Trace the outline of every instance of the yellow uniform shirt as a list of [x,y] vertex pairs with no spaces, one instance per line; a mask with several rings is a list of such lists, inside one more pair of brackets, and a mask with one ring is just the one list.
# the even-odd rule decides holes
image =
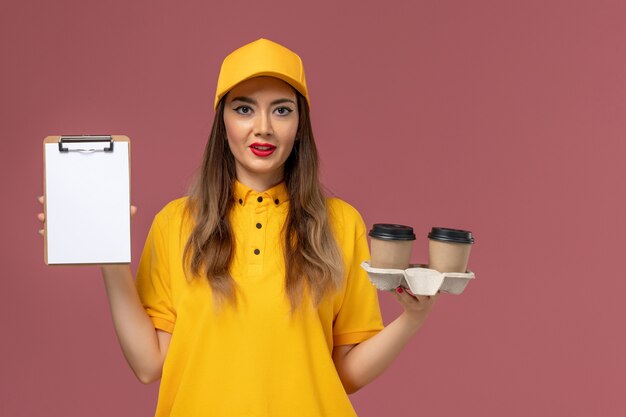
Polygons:
[[192,224],[185,216],[186,199],[182,198],[169,203],[156,217],[150,230],[138,269],[137,286],[141,300],[155,327],[171,333],[172,337],[163,369],[156,416],[206,417],[333,417],[356,416],[337,374],[331,355],[333,346],[358,343],[376,334],[383,326],[376,292],[359,264],[369,258],[365,226],[358,212],[345,202],[333,198],[328,200],[332,228],[344,258],[345,276],[343,287],[333,295],[325,298],[316,309],[306,297],[295,316],[290,316],[290,304],[284,292],[284,264],[280,233],[288,211],[288,193],[283,183],[259,194],[236,181],[235,190],[236,204],[230,215],[236,243],[231,275],[238,285],[238,306],[214,309],[210,285],[204,277],[187,281],[183,271],[182,255]]

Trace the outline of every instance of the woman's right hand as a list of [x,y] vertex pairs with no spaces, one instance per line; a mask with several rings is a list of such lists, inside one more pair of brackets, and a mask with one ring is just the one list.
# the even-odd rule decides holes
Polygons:
[[[37,216],[38,220],[42,222],[42,226],[45,222],[45,217],[44,213],[40,212]],[[44,198],[43,196],[39,196],[38,199],[38,200],[43,206],[44,202]],[[43,236],[44,234],[44,230],[43,228],[38,230],[38,233]]]
[[[38,220],[42,222],[42,225],[45,225],[45,215],[43,212],[39,212],[37,216]],[[137,211],[137,207],[131,205],[130,210],[131,218]],[[38,200],[42,205],[43,207],[44,201],[44,196],[40,196],[39,195]],[[37,230],[40,235],[44,236],[44,232],[45,228],[44,228]]]

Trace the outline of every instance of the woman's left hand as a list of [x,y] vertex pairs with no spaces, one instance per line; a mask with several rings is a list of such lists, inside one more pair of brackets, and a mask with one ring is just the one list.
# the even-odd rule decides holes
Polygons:
[[402,287],[399,287],[394,290],[394,294],[402,306],[406,314],[413,316],[423,316],[428,315],[439,295],[439,293],[433,296],[417,295],[410,292],[410,290]]

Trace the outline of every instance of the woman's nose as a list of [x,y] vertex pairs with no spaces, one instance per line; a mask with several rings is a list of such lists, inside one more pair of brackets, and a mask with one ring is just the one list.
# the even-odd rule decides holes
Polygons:
[[256,118],[254,128],[254,132],[255,136],[271,136],[273,133],[273,131],[271,119],[271,115],[261,112]]

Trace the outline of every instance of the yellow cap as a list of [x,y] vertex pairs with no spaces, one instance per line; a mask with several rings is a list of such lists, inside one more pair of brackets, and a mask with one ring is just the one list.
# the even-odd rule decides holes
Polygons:
[[289,84],[305,97],[310,108],[310,104],[302,62],[299,56],[285,47],[266,39],[259,39],[237,49],[226,57],[222,64],[218,80],[214,107],[216,108],[219,101],[225,95],[235,86],[241,82],[257,76],[271,76],[281,79]]

